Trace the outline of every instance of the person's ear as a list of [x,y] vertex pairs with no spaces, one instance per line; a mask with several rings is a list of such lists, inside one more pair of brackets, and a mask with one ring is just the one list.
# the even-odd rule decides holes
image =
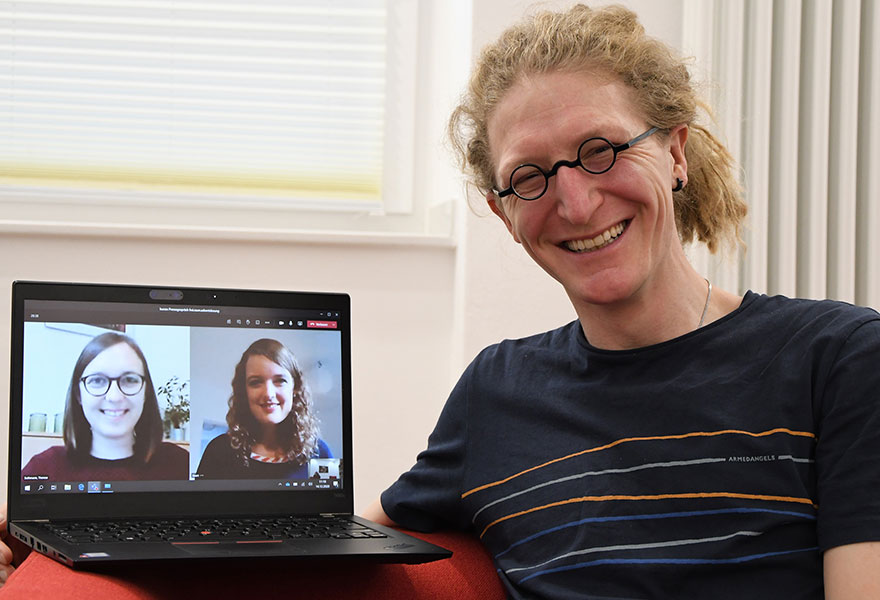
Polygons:
[[499,217],[504,223],[514,240],[518,243],[520,242],[509,218],[504,211],[503,205],[500,198],[498,198],[494,192],[490,191],[486,194],[486,199],[489,206],[493,213]]
[[673,161],[673,182],[677,179],[681,180],[684,186],[687,184],[687,162],[685,150],[689,129],[685,123],[672,129],[669,135],[670,151]]

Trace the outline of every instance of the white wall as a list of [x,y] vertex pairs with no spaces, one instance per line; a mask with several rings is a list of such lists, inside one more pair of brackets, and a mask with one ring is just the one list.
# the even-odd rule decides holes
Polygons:
[[[463,191],[457,197],[456,247],[387,243],[354,243],[329,239],[324,242],[162,238],[135,238],[70,234],[49,236],[0,228],[0,316],[10,314],[10,283],[16,279],[90,281],[176,285],[341,291],[351,293],[353,306],[353,386],[356,510],[360,510],[411,465],[424,445],[448,393],[461,370],[482,347],[506,337],[517,337],[556,327],[575,318],[561,287],[541,272],[509,238],[502,224],[484,208],[480,217],[466,208]],[[464,81],[469,48],[477,49],[522,15],[529,2],[498,0],[459,0],[453,13],[441,17],[450,21],[449,34],[429,40],[429,68],[450,72],[446,80]],[[420,89],[421,110],[417,145],[439,161],[447,160],[439,150],[449,100],[457,95],[461,84],[447,89]],[[623,3],[639,11],[650,33],[677,45],[680,38],[681,0],[632,0]],[[0,318],[0,429],[6,439],[8,412],[9,319]],[[416,181],[428,182],[418,192],[434,194],[429,202],[440,205],[448,191],[433,185],[438,173],[449,168],[448,162],[417,166]],[[444,12],[445,0],[428,3],[428,12]],[[5,463],[6,441],[0,450],[0,462]],[[559,6],[562,2],[547,2],[540,5]]]

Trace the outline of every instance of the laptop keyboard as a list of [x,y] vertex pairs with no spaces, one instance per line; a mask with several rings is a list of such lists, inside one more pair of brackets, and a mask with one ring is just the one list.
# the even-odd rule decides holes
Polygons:
[[351,521],[344,517],[328,516],[324,517],[271,517],[236,519],[158,520],[79,522],[46,525],[52,532],[66,541],[73,543],[162,541],[179,543],[196,542],[223,542],[325,538],[350,539],[386,538],[385,534]]

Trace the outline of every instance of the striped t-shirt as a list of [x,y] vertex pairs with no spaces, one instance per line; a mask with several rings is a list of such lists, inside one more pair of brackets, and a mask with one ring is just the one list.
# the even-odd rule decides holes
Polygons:
[[383,508],[396,523],[416,529],[471,528],[494,557],[499,575],[513,598],[822,598],[822,550],[835,546],[880,538],[880,314],[837,302],[796,300],[748,293],[737,311],[695,332],[654,346],[626,351],[604,351],[590,346],[577,322],[544,334],[491,346],[473,361],[451,395],[428,445],[415,466],[382,495]]

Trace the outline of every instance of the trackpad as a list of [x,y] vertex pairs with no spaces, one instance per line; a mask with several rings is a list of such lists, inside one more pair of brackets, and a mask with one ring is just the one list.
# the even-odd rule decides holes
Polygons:
[[175,547],[197,556],[257,556],[280,555],[294,555],[306,553],[301,548],[279,541],[266,541],[229,542],[215,543],[188,543],[184,542],[172,543]]

